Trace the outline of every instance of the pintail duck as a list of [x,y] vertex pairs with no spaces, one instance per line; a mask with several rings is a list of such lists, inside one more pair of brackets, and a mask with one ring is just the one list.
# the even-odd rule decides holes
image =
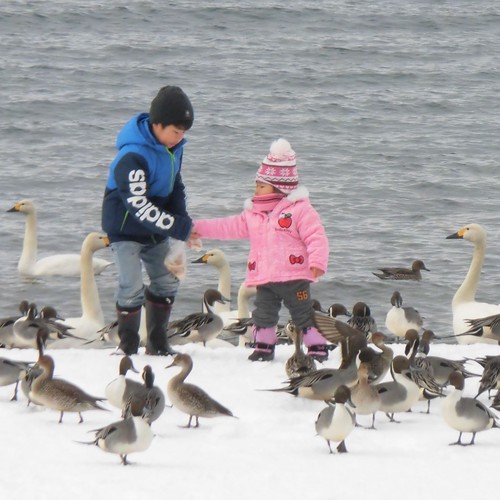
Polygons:
[[[53,255],[40,259],[37,258],[37,212],[34,204],[32,200],[21,200],[6,212],[18,212],[26,215],[26,219],[25,232],[22,253],[18,265],[18,270],[21,275],[31,277],[45,276],[49,275],[72,276],[80,276],[80,254],[61,254]],[[93,258],[93,270],[95,274],[99,274],[113,263],[102,259]]]
[[129,398],[130,404],[130,410],[133,416],[142,416],[147,408],[147,420],[151,423],[159,418],[165,409],[165,397],[162,390],[154,384],[155,377],[152,369],[150,365],[146,365],[143,369],[142,377],[144,382],[144,384],[141,391],[131,391]]
[[[443,401],[441,408],[443,418],[448,425],[459,432],[459,436],[457,441],[450,444],[457,445],[474,445],[476,433],[487,430],[493,427],[499,427],[499,423],[492,411],[481,402],[474,398],[463,397],[464,381],[464,376],[458,371],[454,371],[450,377],[450,384],[455,388]],[[470,443],[462,443],[461,438],[464,432],[469,432],[473,434]]]
[[55,364],[53,358],[47,355],[42,355],[36,364],[44,371],[32,383],[29,395],[30,399],[48,408],[60,411],[60,416],[59,423],[62,423],[63,416],[65,412],[77,412],[80,418],[79,423],[83,422],[82,412],[92,410],[106,410],[97,403],[104,400],[104,398],[95,397],[88,394],[75,385],[63,379],[53,378]]
[[123,412],[127,403],[130,399],[133,393],[138,392],[143,392],[144,386],[139,382],[126,377],[127,373],[130,371],[136,373],[140,372],[134,367],[132,359],[126,355],[121,358],[119,365],[119,376],[106,385],[105,392],[105,396],[108,402],[113,406],[119,409]]
[[414,260],[412,263],[411,268],[395,267],[391,267],[379,268],[380,273],[372,273],[377,277],[383,280],[410,280],[419,281],[422,279],[421,270],[431,271],[425,266],[423,260]]
[[331,441],[339,443],[336,450],[340,453],[347,453],[345,440],[355,427],[355,414],[346,404],[350,402],[354,406],[351,401],[351,391],[347,386],[341,385],[336,389],[333,402],[329,402],[327,407],[320,412],[315,423],[316,432],[326,440],[331,455],[332,454]]
[[392,363],[391,370],[393,381],[384,382],[376,386],[381,399],[381,404],[380,411],[384,412],[391,422],[396,422],[393,414],[408,411],[418,401],[420,394],[420,389],[412,379],[410,369],[410,360],[404,356],[400,355],[394,358]]
[[472,258],[469,267],[469,269],[462,283],[456,292],[452,300],[453,328],[456,339],[459,344],[467,344],[480,342],[489,343],[498,343],[494,339],[471,335],[461,335],[470,328],[470,320],[476,318],[481,318],[495,314],[500,313],[500,305],[476,301],[476,294],[480,278],[486,252],[486,244],[487,234],[485,228],[478,224],[470,224],[463,227],[458,231],[446,237],[446,239],[461,239],[466,240],[472,243],[474,247]]
[[[21,383],[21,389],[23,393],[28,401],[27,406],[28,406],[33,402],[34,404],[38,404],[30,399],[30,395],[31,387],[33,382],[37,377],[43,373],[43,371],[38,365],[38,363],[34,363],[27,371],[22,374]],[[39,331],[37,334],[36,339],[38,354],[38,361],[43,356],[45,347],[46,336],[47,334],[43,331]]]
[[165,368],[180,366],[182,371],[170,379],[167,385],[167,394],[173,406],[179,410],[189,415],[189,420],[186,427],[190,428],[193,417],[195,418],[194,428],[199,426],[199,418],[211,418],[221,416],[229,416],[234,417],[231,411],[216,401],[202,389],[196,385],[184,382],[194,366],[192,359],[188,354],[182,353],[178,353],[174,358],[173,362]]
[[285,328],[289,336],[293,339],[294,345],[294,352],[290,358],[285,362],[285,369],[287,376],[291,379],[316,371],[316,365],[314,359],[303,351],[302,346],[302,339],[303,335],[302,331],[298,331],[293,322],[289,321]]
[[456,334],[456,337],[460,337],[470,335],[484,339],[489,339],[500,343],[500,313],[473,319],[465,319],[465,322],[471,327],[463,333]]
[[411,372],[411,377],[420,389],[420,399],[427,400],[427,414],[430,414],[430,404],[433,399],[443,396],[443,386],[438,384],[435,379],[432,365],[427,359],[425,354],[419,352],[419,346],[420,342],[418,332],[413,329],[407,330],[406,339],[409,341],[405,352],[410,360]]
[[370,363],[371,368],[369,378],[371,384],[376,384],[384,380],[385,377],[389,371],[394,355],[394,350],[385,344],[386,336],[381,332],[376,332],[372,334],[371,339],[372,342],[381,352],[374,352],[373,357]]
[[41,331],[46,333],[46,340],[52,340],[73,338],[80,339],[69,332],[70,326],[57,323],[54,319],[57,315],[55,309],[46,307],[44,310],[45,317],[37,317],[38,312],[36,304],[31,303],[25,316],[19,318],[13,325],[14,347],[19,348],[37,348],[37,333]]
[[377,325],[375,319],[371,315],[371,311],[369,307],[366,303],[362,302],[357,302],[353,307],[351,316],[346,323],[365,334],[366,338],[370,338],[370,336],[373,332],[377,331]]
[[340,303],[334,303],[328,308],[327,313],[330,317],[335,318],[342,316],[349,318],[353,315],[347,310],[346,306]]
[[412,339],[405,348],[405,353],[411,356],[410,351],[415,348],[418,352],[425,355],[425,363],[431,367],[433,376],[436,383],[442,387],[446,387],[449,383],[449,376],[456,370],[460,371],[465,378],[473,377],[477,377],[478,375],[467,370],[465,366],[467,359],[459,360],[452,360],[444,357],[429,355],[431,342],[435,337],[433,330],[424,330],[420,340],[415,347],[413,343],[418,337],[418,331],[411,332],[407,335]]
[[498,391],[494,398],[493,403],[492,401],[491,407],[498,411],[500,411],[500,391]]
[[346,323],[317,311],[313,311],[313,320],[316,327],[325,339],[334,344],[341,344],[349,341],[349,339],[356,339],[356,343],[359,349],[366,347],[367,343],[365,335],[359,330]]
[[[372,368],[369,362],[361,362],[358,368],[358,381],[351,389],[351,400],[356,410],[356,415],[372,415],[372,424],[370,429],[375,429],[375,416],[381,405],[381,399],[376,386],[369,382],[369,375]],[[355,425],[359,425],[357,421]]]
[[13,326],[16,320],[22,317],[26,316],[29,308],[29,302],[26,300],[22,300],[19,306],[20,315],[16,315],[5,317],[0,319],[0,345],[1,345],[7,348],[12,348],[14,344],[15,340],[13,330]]
[[500,390],[500,356],[494,356],[486,361],[482,375],[479,384],[478,392],[476,398],[481,394],[486,391],[488,391],[488,397],[490,397],[492,390]]
[[399,340],[405,337],[406,332],[410,329],[420,331],[423,325],[423,319],[420,314],[415,308],[408,306],[403,307],[403,300],[399,291],[395,291],[391,297],[390,301],[392,306],[387,313],[385,321],[385,325],[388,331],[394,335]]
[[[336,390],[340,385],[353,386],[357,381],[357,358],[359,353],[366,345],[366,339],[362,333],[352,328],[357,335],[348,338],[343,341],[341,345],[342,349],[342,362],[339,368],[335,369],[331,368],[325,368],[317,370],[308,374],[296,377],[285,382],[286,386],[275,389],[269,389],[273,392],[287,392],[295,396],[302,397],[307,399],[320,400],[327,402],[333,398]],[[335,321],[331,318],[328,319]]]
[[131,406],[129,402],[125,408],[124,419],[114,422],[102,428],[96,430],[95,438],[92,442],[83,444],[92,444],[97,446],[105,452],[118,454],[121,459],[121,464],[128,465],[127,457],[131,453],[146,451],[151,445],[154,435],[151,428],[147,410],[140,416],[133,416],[131,410]]
[[17,395],[19,384],[22,378],[30,369],[33,363],[29,362],[17,361],[11,360],[0,356],[0,386],[7,386],[15,384],[14,394],[11,399],[11,401],[17,400]]
[[208,312],[193,313],[180,320],[174,321],[169,324],[168,329],[174,331],[169,334],[169,338],[176,336],[180,336],[189,341],[193,342],[197,342],[201,341],[205,347],[207,342],[217,337],[223,329],[224,325],[222,318],[215,312],[214,307],[215,303],[224,303],[227,301],[218,290],[212,289],[207,289],[204,294],[203,303]]

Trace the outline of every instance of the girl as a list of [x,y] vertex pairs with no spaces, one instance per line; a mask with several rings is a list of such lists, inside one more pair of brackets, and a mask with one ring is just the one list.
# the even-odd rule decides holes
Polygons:
[[274,349],[277,341],[276,328],[282,301],[287,308],[297,328],[303,330],[304,344],[308,349],[308,354],[321,362],[328,358],[327,342],[313,325],[310,285],[326,272],[329,252],[329,245],[320,217],[310,203],[307,189],[299,187],[295,153],[286,139],[279,139],[272,143],[269,153],[262,162],[256,176],[255,196],[245,202],[245,209],[241,214],[223,218],[196,220],[189,241],[199,238],[226,239],[250,239],[250,251],[247,265],[246,284],[257,288],[253,318],[254,352],[248,357],[252,361],[269,361],[274,359]]

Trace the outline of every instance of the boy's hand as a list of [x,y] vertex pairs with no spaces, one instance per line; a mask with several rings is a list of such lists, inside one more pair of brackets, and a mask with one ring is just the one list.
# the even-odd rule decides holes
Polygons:
[[200,236],[198,232],[193,228],[186,243],[188,248],[196,251],[200,251],[202,248],[202,244]]

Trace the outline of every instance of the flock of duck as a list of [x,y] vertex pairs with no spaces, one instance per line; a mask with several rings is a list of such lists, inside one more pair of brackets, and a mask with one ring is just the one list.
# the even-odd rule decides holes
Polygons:
[[[268,390],[325,402],[326,406],[316,418],[316,432],[326,440],[331,453],[331,442],[337,443],[337,452],[347,452],[345,440],[357,424],[356,415],[373,415],[371,428],[375,428],[375,415],[381,411],[393,422],[397,413],[409,411],[420,400],[427,401],[429,413],[431,402],[437,398],[443,398],[441,409],[444,421],[460,433],[456,444],[463,445],[462,433],[473,433],[469,444],[474,444],[476,433],[500,426],[496,411],[500,409],[500,356],[455,360],[429,355],[430,346],[435,337],[431,330],[424,330],[422,317],[416,309],[403,305],[403,296],[395,290],[384,322],[389,334],[380,332],[367,304],[359,302],[349,311],[341,304],[334,304],[325,311],[316,302],[314,314],[315,324],[334,349],[341,351],[341,365],[336,368],[318,368],[315,361],[303,351],[301,334],[290,321],[278,332],[278,342],[294,343],[294,349],[284,368],[289,379],[281,387]],[[80,254],[54,256],[37,260],[36,211],[32,201],[22,200],[9,211],[26,214],[26,230],[23,249],[18,268],[21,275],[34,277],[55,274],[80,276],[82,317],[61,319],[53,307],[46,306],[38,312],[36,305],[23,300],[18,313],[0,320],[0,344],[7,349],[38,349],[37,362],[22,362],[0,357],[0,386],[15,386],[12,399],[16,401],[19,384],[29,402],[60,412],[59,423],[66,412],[77,412],[82,422],[84,411],[105,409],[104,401],[122,410],[122,418],[98,430],[90,444],[119,455],[123,464],[127,464],[127,454],[147,450],[153,439],[151,424],[161,416],[166,404],[166,398],[162,390],[154,384],[154,374],[150,365],[143,367],[142,384],[126,376],[135,370],[131,357],[122,356],[118,377],[107,385],[104,398],[91,396],[69,381],[54,377],[54,358],[46,354],[46,349],[69,348],[108,348],[117,346],[116,322],[105,324],[95,276],[111,263],[94,257],[94,253],[110,244],[105,234],[91,233],[84,240]],[[230,268],[224,253],[215,248],[193,262],[216,267],[219,277],[218,287],[204,291],[202,310],[170,323],[168,331],[172,345],[198,342],[215,347],[243,345],[248,341],[251,322],[250,301],[256,290],[242,285],[238,293],[238,310],[230,310],[228,301],[231,294]],[[469,270],[452,301],[454,338],[461,344],[482,342],[499,344],[500,340],[500,305],[476,302],[475,297],[486,249],[486,231],[479,224],[470,224],[447,238],[470,241],[474,248]],[[181,368],[167,383],[167,396],[173,406],[190,417],[186,427],[198,426],[200,417],[234,416],[230,410],[214,399],[201,388],[185,381],[194,366],[189,354],[177,353],[169,366]],[[429,271],[421,260],[415,260],[410,268],[382,268],[374,275],[383,280],[422,280],[421,270]],[[463,396],[465,379],[480,375],[479,390],[475,398]],[[388,343],[395,340],[406,343],[404,355],[395,355]],[[482,375],[466,370],[466,362],[474,362],[483,369]],[[489,398],[495,389],[497,393],[489,406],[477,397],[487,391]]]

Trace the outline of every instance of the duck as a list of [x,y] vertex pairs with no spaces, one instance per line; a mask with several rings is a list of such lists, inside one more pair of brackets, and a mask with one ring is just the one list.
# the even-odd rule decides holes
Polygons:
[[323,368],[310,373],[287,380],[284,387],[268,390],[274,392],[286,392],[294,396],[315,400],[328,402],[333,398],[336,390],[340,385],[353,386],[357,381],[357,357],[366,346],[366,339],[362,333],[352,328],[356,334],[346,339],[341,343],[342,349],[342,361],[339,368]]
[[[475,444],[475,437],[477,433],[496,427],[500,427],[498,420],[492,411],[481,402],[474,398],[464,397],[463,392],[465,384],[465,380],[463,376],[459,371],[454,371],[450,377],[450,384],[455,388],[449,395],[445,397],[442,403],[441,410],[442,416],[446,424],[460,433],[457,441],[449,444],[462,446]],[[461,439],[463,432],[472,433],[472,437],[470,443],[463,443]]]
[[137,391],[142,392],[144,386],[139,382],[126,377],[128,372],[138,373],[140,372],[136,369],[130,356],[124,355],[120,360],[118,377],[114,379],[106,385],[104,392],[107,400],[111,405],[119,409],[123,412],[127,403],[130,399],[132,394]]
[[[30,399],[30,392],[33,381],[40,375],[44,372],[39,366],[38,363],[34,363],[24,372],[22,373],[21,380],[21,389],[28,402],[27,405],[28,406],[32,403],[36,405],[40,405],[38,403]],[[38,354],[38,361],[44,354],[45,348],[45,344],[47,337],[46,331],[40,330],[36,336],[36,342]]]
[[[217,302],[214,305],[215,312],[222,318],[224,325],[224,330],[220,337],[230,341],[236,338],[238,344],[241,348],[247,341],[251,341],[251,328],[247,327],[242,331],[233,331],[238,327],[234,324],[239,322],[240,319],[250,318],[251,314],[249,308],[250,301],[256,294],[256,287],[247,287],[243,281],[238,290],[237,303],[237,309],[235,310],[230,308],[231,290],[232,283],[231,276],[231,269],[225,253],[221,249],[215,248],[205,252],[201,257],[191,262],[195,264],[204,264],[215,267],[219,274],[218,284],[217,288],[222,295],[228,299],[225,304]],[[236,335],[236,337],[227,337],[225,331]]]
[[500,411],[500,391],[498,391],[493,400],[492,405],[491,403],[491,408],[493,408],[498,411]]
[[79,415],[79,423],[83,422],[82,412],[92,410],[107,410],[98,403],[105,400],[103,398],[95,397],[90,395],[77,386],[63,379],[53,377],[55,365],[53,357],[44,354],[40,356],[37,362],[38,367],[42,370],[41,374],[33,380],[29,394],[29,399],[48,408],[56,410],[60,412],[59,423],[62,423],[65,412],[77,412]]
[[71,327],[73,335],[83,338],[83,340],[73,339],[64,340],[65,343],[61,346],[59,342],[54,342],[50,348],[65,347],[76,347],[81,348],[86,346],[85,342],[99,338],[99,334],[97,332],[105,326],[104,316],[99,296],[99,292],[94,274],[92,271],[92,257],[94,253],[109,246],[110,242],[106,235],[95,232],[91,232],[85,238],[82,244],[81,255],[80,296],[82,311],[82,315],[75,317],[69,317],[65,319],[65,323]]
[[[358,367],[358,381],[351,389],[351,400],[356,410],[356,415],[372,415],[372,423],[370,429],[375,429],[375,420],[376,412],[379,411],[381,404],[381,399],[376,386],[369,381],[369,376],[372,368],[369,362],[361,362]],[[357,421],[355,425],[359,425]]]
[[127,461],[128,454],[146,451],[150,446],[153,440],[154,436],[148,416],[147,410],[140,416],[134,416],[131,411],[131,404],[126,405],[123,419],[112,423],[104,427],[95,430],[95,439],[87,444],[95,445],[106,452],[120,455],[121,465],[127,465],[131,462]]
[[[426,364],[430,365],[434,379],[439,386],[446,387],[449,383],[449,378],[452,373],[457,370],[460,371],[465,378],[480,376],[479,375],[468,370],[465,366],[467,359],[457,360],[453,360],[440,356],[429,355],[431,342],[436,338],[435,333],[429,329],[424,330],[416,347],[417,350],[420,354],[425,355],[425,360]],[[408,335],[418,338],[418,332],[413,332]]]
[[365,335],[359,329],[355,328],[349,324],[321,312],[313,310],[313,314],[312,316],[314,324],[324,338],[333,344],[338,344],[344,342],[349,339],[355,338],[360,346],[360,349],[367,346],[367,341]]
[[0,357],[0,386],[4,386],[15,385],[14,392],[11,401],[17,401],[17,396],[19,384],[23,376],[30,370],[33,365],[33,362],[18,361],[12,360],[4,357]]
[[54,321],[52,315],[58,316],[54,308],[48,307],[44,308],[44,313],[39,317],[37,307],[35,303],[31,303],[28,308],[26,315],[16,320],[13,326],[13,339],[12,346],[18,348],[37,348],[37,343],[36,336],[39,331],[45,332],[45,340],[69,339],[68,338],[82,340],[67,331],[72,327]]
[[358,302],[353,305],[351,317],[347,320],[347,324],[360,331],[365,334],[366,338],[370,338],[371,334],[377,330],[377,325],[375,320],[371,314],[371,310],[367,304],[363,302]]
[[490,396],[491,390],[500,390],[500,356],[496,356],[487,360],[484,366],[484,369],[481,378],[479,382],[479,386],[476,398],[484,392],[488,390],[488,396]]
[[372,343],[379,349],[379,352],[374,352],[370,364],[370,384],[376,384],[383,381],[389,371],[394,355],[394,350],[385,344],[387,338],[384,333],[378,331],[373,333],[371,339]]
[[215,303],[225,303],[227,300],[218,290],[210,288],[205,291],[203,298],[203,304],[207,312],[192,313],[180,320],[170,322],[168,326],[169,334],[169,338],[179,336],[183,338],[185,342],[202,342],[204,346],[211,340],[215,339],[221,332],[224,326],[222,318],[215,312],[214,307]]
[[372,273],[377,277],[383,280],[407,280],[420,281],[422,278],[421,271],[423,270],[430,271],[425,265],[422,260],[414,260],[412,263],[411,268],[397,267],[391,267],[379,268],[380,273]]
[[344,316],[349,319],[352,315],[344,304],[340,303],[334,303],[329,306],[327,310],[327,314],[332,318],[337,318],[340,316]]
[[380,411],[384,412],[391,422],[397,422],[394,418],[395,413],[405,412],[411,409],[417,402],[420,396],[420,390],[418,386],[412,379],[410,369],[410,361],[406,356],[398,355],[393,360],[391,367],[392,381],[384,382],[376,385],[377,390],[381,399]]
[[294,352],[290,358],[288,358],[285,364],[285,370],[289,380],[316,371],[317,367],[314,358],[313,358],[305,353],[302,348],[302,341],[303,333],[295,327],[295,324],[290,320],[285,327],[288,334],[293,340],[294,344]]
[[[32,278],[43,276],[80,276],[80,254],[58,254],[39,259],[37,257],[37,211],[34,202],[28,199],[20,201],[6,212],[19,212],[26,215],[26,220],[24,240],[22,253],[18,265],[18,271],[22,276]],[[103,259],[95,258],[92,263],[92,269],[95,274],[100,274],[113,263]]]
[[147,407],[148,411],[148,421],[151,423],[159,418],[165,409],[165,396],[163,392],[159,387],[154,385],[155,377],[151,366],[149,365],[144,366],[142,376],[144,383],[141,391],[131,391],[128,400],[130,403],[130,410],[133,416],[142,416]]
[[418,310],[409,306],[403,306],[403,300],[400,291],[394,291],[391,297],[390,302],[392,306],[387,313],[385,321],[385,325],[388,331],[394,335],[398,340],[398,341],[404,338],[407,330],[414,329],[419,333],[423,326],[423,319]]
[[471,319],[465,319],[465,322],[469,325],[469,329],[466,332],[457,334],[457,337],[472,335],[484,339],[490,339],[500,344],[500,313],[483,317]]
[[19,308],[20,315],[18,314],[5,317],[0,319],[0,345],[1,345],[7,348],[12,348],[15,340],[13,330],[13,326],[16,320],[26,315],[28,311],[29,307],[29,300],[22,300],[19,305],[18,310]]
[[487,232],[484,227],[477,223],[473,223],[462,227],[460,230],[447,236],[446,239],[460,239],[468,241],[473,244],[473,253],[469,268],[464,280],[455,293],[452,300],[453,330],[457,343],[461,344],[484,343],[499,343],[495,339],[472,335],[463,335],[470,327],[470,320],[500,313],[500,305],[476,301],[476,295],[486,251]]
[[327,407],[319,413],[315,423],[316,433],[326,440],[330,454],[332,454],[331,441],[339,443],[336,449],[338,453],[346,453],[347,451],[345,440],[351,433],[355,426],[355,414],[347,405],[350,401],[353,407],[351,400],[351,391],[347,386],[341,385],[336,389],[333,402],[329,402]]
[[193,417],[195,421],[194,426],[195,428],[199,426],[199,418],[212,418],[222,416],[234,417],[233,413],[227,408],[214,399],[201,388],[196,385],[184,382],[193,369],[193,362],[191,356],[186,353],[177,353],[171,364],[165,368],[180,366],[182,370],[176,375],[170,379],[167,385],[167,394],[173,407],[190,416],[186,427],[190,428]]
[[410,361],[411,370],[410,373],[412,379],[420,389],[420,400],[427,400],[427,409],[426,413],[429,414],[431,401],[436,398],[443,396],[443,386],[437,383],[434,374],[432,364],[428,361],[425,353],[419,351],[420,339],[417,331],[413,329],[408,329],[406,336],[408,343],[405,353]]

